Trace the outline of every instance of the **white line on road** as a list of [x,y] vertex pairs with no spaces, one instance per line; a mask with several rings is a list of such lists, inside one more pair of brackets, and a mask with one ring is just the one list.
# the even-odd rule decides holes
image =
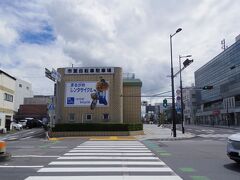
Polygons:
[[112,156],[108,157],[96,156],[67,156],[63,157],[59,157],[58,159],[79,160],[87,160],[94,159],[109,160],[137,160],[135,159],[142,160],[159,160],[159,158],[157,157],[151,157],[153,156],[145,157],[133,157],[125,156],[127,157],[122,156],[116,157]]
[[47,156],[41,155],[16,155],[11,157],[17,158],[21,158],[32,157],[41,158],[45,158],[54,157],[52,158],[61,157],[59,156],[49,156],[45,155]]
[[171,169],[167,167],[162,168],[156,167],[147,168],[143,167],[144,168],[134,167],[119,167],[103,168],[99,168],[91,167],[93,168],[85,167],[80,168],[74,167],[70,167],[72,168],[63,167],[65,168],[42,168],[36,172],[173,172],[172,169]]
[[[173,175],[169,176],[101,176],[101,179],[108,180],[147,180],[145,179],[150,180],[181,180],[183,179],[178,176]],[[96,176],[31,176],[25,179],[26,180],[81,180],[95,180],[99,178]]]
[[132,153],[130,152],[135,153],[139,153],[152,152],[149,150],[121,150],[113,149],[109,149],[107,150],[71,150],[68,152],[120,152],[121,154],[121,152],[125,153],[123,152],[128,153]]
[[165,163],[161,161],[54,161],[50,163],[48,164],[50,165],[165,165]]
[[23,140],[32,138],[34,136],[30,136],[28,137],[22,138],[19,140]]
[[122,147],[87,147],[89,148],[82,147],[73,148],[76,150],[86,150],[87,148],[87,150],[91,149],[96,150],[96,149],[101,150],[105,149],[106,150],[110,149],[114,149],[129,150],[149,150],[145,147],[137,148],[136,147],[132,148],[132,147],[130,148],[126,147],[128,148]]
[[100,153],[96,153],[92,152],[93,153],[65,153],[64,155],[72,156],[77,155],[75,156],[86,155],[92,155],[96,156],[97,155],[102,155],[100,156],[105,155],[111,156],[115,155],[120,156],[125,156],[123,155],[128,156],[136,155],[139,156],[153,156],[156,154],[150,153],[114,153],[116,152],[110,153],[103,153],[105,152]]
[[45,167],[41,165],[39,166],[0,166],[0,168],[40,168]]

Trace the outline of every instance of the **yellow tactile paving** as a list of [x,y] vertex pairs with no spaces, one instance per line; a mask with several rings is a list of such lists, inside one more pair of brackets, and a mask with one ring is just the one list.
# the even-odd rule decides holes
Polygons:
[[63,140],[65,138],[49,138],[50,141],[54,141]]
[[95,141],[97,140],[102,141],[102,140],[106,141],[110,140],[108,141],[122,141],[126,140],[127,141],[132,140],[136,140],[136,138],[132,136],[93,136],[88,138],[90,139],[89,140]]

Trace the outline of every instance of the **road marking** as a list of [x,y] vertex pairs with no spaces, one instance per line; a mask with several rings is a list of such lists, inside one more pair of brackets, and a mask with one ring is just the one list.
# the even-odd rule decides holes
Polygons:
[[52,146],[49,148],[56,149],[64,149],[69,147],[67,146]]
[[190,177],[194,180],[211,180],[207,177],[205,176],[192,176]]
[[60,157],[57,159],[66,159],[70,160],[68,159],[83,160],[94,159],[109,160],[137,160],[135,159],[142,160],[159,160],[159,158],[157,157],[151,157],[153,156],[145,157],[133,157],[125,156],[127,157],[122,156],[116,157],[112,156],[108,157],[94,156],[76,156],[74,157],[70,156],[66,156],[64,157]]
[[63,168],[42,168],[37,172],[173,172],[169,167],[165,167],[161,168],[157,167],[146,168],[138,167],[108,167],[110,168],[103,167],[105,168],[99,167],[90,167],[92,168],[86,167],[74,167],[68,168],[70,167],[65,167]]
[[119,150],[113,149],[109,149],[107,150],[71,150],[69,151],[70,153],[75,152],[90,152],[88,153],[93,152],[113,152],[128,153],[136,153],[141,152],[139,153],[152,152],[149,150]]
[[[54,161],[50,163],[48,164],[50,165],[165,165],[165,163],[161,161]],[[136,157],[135,159],[137,159]]]
[[30,136],[28,137],[22,138],[19,140],[23,140],[32,138],[34,136]]
[[32,157],[41,158],[43,157],[47,158],[51,157],[56,158],[57,157],[57,158],[61,156],[49,156],[37,155],[16,155],[11,157],[20,158]]
[[40,165],[38,166],[0,166],[0,168],[41,168],[45,166]]
[[178,168],[183,172],[196,172],[196,170],[190,167],[186,167],[182,168]]
[[145,148],[145,146],[143,145],[131,146],[133,145],[127,146],[118,145],[112,146],[110,145],[106,146],[102,146],[90,145],[92,146],[87,145],[83,145],[81,146],[77,146],[79,149],[79,147],[82,148]]
[[[108,180],[147,180],[145,179],[150,180],[183,180],[178,176],[173,175],[171,176],[100,176],[101,179]],[[69,179],[74,180],[95,180],[99,178],[98,176],[31,176],[24,180],[71,180]]]
[[95,149],[100,150],[112,149],[123,150],[149,150],[145,147],[137,147],[139,148],[133,147],[120,147],[122,148],[118,147],[87,147],[89,148],[81,147],[76,147],[78,148],[74,148],[74,150],[87,150],[85,149],[90,150],[90,149],[93,150],[97,150]]
[[113,156],[113,155],[120,156],[131,156],[135,155],[140,156],[152,156],[155,154],[151,153],[116,153],[118,152],[108,153],[104,152],[100,153],[96,153],[92,152],[93,153],[65,153],[64,155],[72,156],[76,155],[74,156],[85,155],[83,156],[90,155],[102,155],[106,156],[104,155]]

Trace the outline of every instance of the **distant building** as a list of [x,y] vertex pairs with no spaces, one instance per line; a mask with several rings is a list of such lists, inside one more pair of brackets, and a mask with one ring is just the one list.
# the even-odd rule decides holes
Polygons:
[[0,129],[5,128],[8,130],[10,130],[11,122],[13,119],[14,112],[15,90],[15,84],[16,78],[15,78],[12,76],[1,70],[0,71]]
[[195,124],[196,122],[195,113],[196,115],[197,103],[197,94],[196,96],[197,89],[193,86],[191,87],[185,87],[183,90],[183,95],[184,111],[184,122],[187,124]]
[[20,105],[24,104],[24,98],[29,97],[33,97],[32,85],[29,83],[23,80],[17,78],[16,80],[15,89],[15,98],[14,107],[14,111],[17,112],[20,106]]
[[196,112],[197,123],[203,124],[216,125],[224,125],[226,126],[231,125],[240,126],[240,66],[240,42],[239,38],[236,38],[237,41],[232,45],[215,57],[195,72],[195,83],[196,87],[201,87],[209,85],[214,87],[210,90],[201,90],[198,94],[201,100],[198,104],[197,113]]
[[38,95],[34,95],[34,97],[24,98],[24,104],[28,105],[31,104],[49,104],[51,101],[51,97],[53,96]]

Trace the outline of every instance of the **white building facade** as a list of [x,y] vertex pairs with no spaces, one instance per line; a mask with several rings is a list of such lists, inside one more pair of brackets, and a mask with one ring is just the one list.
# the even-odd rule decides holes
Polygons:
[[184,120],[185,124],[195,124],[196,122],[196,117],[195,117],[197,106],[197,100],[196,91],[197,91],[193,85],[192,87],[188,87],[183,89],[183,95],[184,111]]
[[20,106],[20,105],[24,104],[24,98],[29,98],[33,97],[32,85],[29,83],[25,81],[20,79],[16,79],[15,92],[14,110],[16,112],[17,112]]
[[0,129],[7,128],[5,129],[10,130],[11,122],[13,120],[14,110],[15,92],[15,88],[16,78],[13,77],[5,72],[1,70],[0,71]]

